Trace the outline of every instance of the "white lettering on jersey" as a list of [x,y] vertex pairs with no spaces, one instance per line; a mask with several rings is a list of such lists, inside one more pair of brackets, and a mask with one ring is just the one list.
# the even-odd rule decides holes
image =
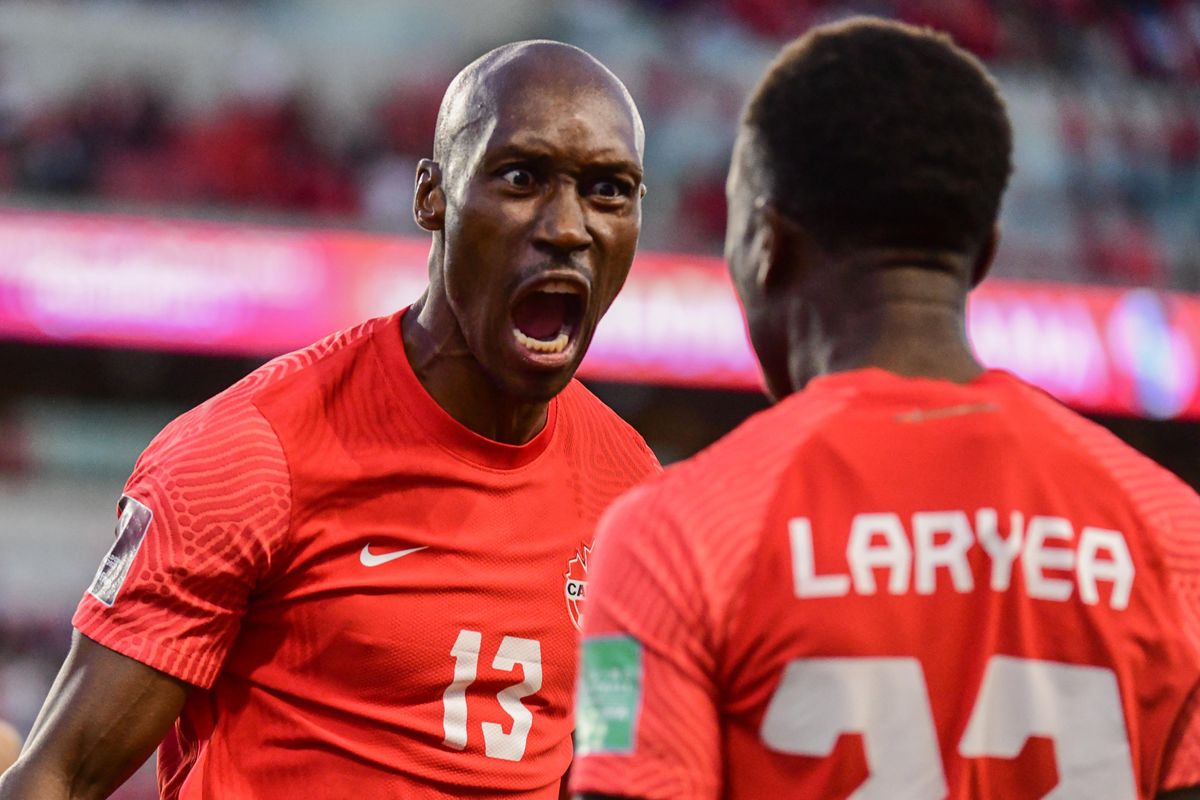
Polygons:
[[1059,517],[1035,516],[1030,520],[1026,533],[1026,544],[1022,557],[1026,589],[1031,598],[1064,601],[1071,596],[1073,587],[1069,579],[1048,577],[1045,571],[1053,569],[1064,571],[1073,570],[1075,553],[1066,547],[1050,546],[1050,541],[1071,542],[1074,536],[1070,521]]
[[[936,589],[936,570],[940,567],[948,570],[956,591],[963,593],[972,591],[975,585],[966,554],[975,541],[966,513],[959,511],[944,512],[919,512],[913,515],[913,530],[916,558],[916,589],[919,594],[932,594]],[[938,534],[943,534],[941,544],[937,542]]]
[[[1085,526],[1081,534],[1077,559],[1077,577],[1081,599],[1087,604],[1096,605],[1099,601],[1098,580],[1109,581],[1113,586],[1109,602],[1112,608],[1120,610],[1127,608],[1133,582],[1134,566],[1123,535],[1117,531]],[[1101,559],[1098,554],[1102,550],[1108,554],[1108,558]]]
[[997,511],[984,507],[976,512],[976,535],[979,542],[991,560],[992,565],[990,586],[993,590],[999,592],[1006,591],[1010,585],[1013,565],[1021,551],[1023,542],[1024,515],[1018,511],[1011,512],[1009,534],[1007,538],[1000,536]]
[[1035,599],[1066,602],[1078,588],[1081,601],[1092,606],[1101,602],[1100,582],[1111,586],[1107,602],[1114,611],[1127,608],[1136,572],[1125,537],[1120,531],[1085,526],[1076,540],[1073,523],[1062,517],[1032,516],[1026,526],[1023,512],[1010,512],[1008,536],[1002,534],[996,509],[982,508],[975,513],[973,530],[969,514],[960,510],[915,513],[911,520],[911,540],[899,515],[892,513],[862,513],[852,519],[845,554],[848,573],[817,573],[811,521],[805,517],[789,519],[794,592],[798,598],[837,597],[853,592],[865,596],[878,592],[875,570],[887,569],[887,591],[893,595],[910,592],[910,576],[918,594],[933,594],[940,579],[959,593],[972,592],[976,585],[967,555],[977,543],[990,561],[990,588],[996,592],[1010,589],[1014,567],[1019,560],[1025,591]]
[[848,593],[850,581],[848,575],[816,575],[814,566],[811,522],[806,518],[794,518],[789,521],[789,532],[793,557],[793,578],[795,595],[800,598],[815,597],[832,597],[843,596]]
[[[905,594],[908,589],[912,558],[912,553],[899,516],[891,513],[857,514],[852,522],[847,554],[854,580],[855,591],[860,594],[873,594],[877,591],[873,569],[883,567],[889,570],[888,589],[891,594]],[[875,538],[881,536],[885,541],[880,545],[874,544]]]

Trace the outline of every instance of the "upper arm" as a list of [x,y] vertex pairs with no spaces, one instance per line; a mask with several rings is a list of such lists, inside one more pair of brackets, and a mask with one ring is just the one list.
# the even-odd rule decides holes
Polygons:
[[51,689],[17,763],[0,780],[0,798],[104,798],[144,762],[179,715],[189,691],[188,684],[109,649],[76,632],[70,652]]
[[269,423],[250,405],[223,410],[197,409],[168,426],[143,455],[125,487],[116,539],[72,621],[85,636],[130,658],[206,689],[215,679],[235,641],[252,592],[267,577],[288,539],[290,519],[290,483],[286,460]]
[[679,535],[678,526],[657,508],[651,488],[628,495],[606,514],[598,531],[589,580],[576,716],[578,751],[570,785],[575,792],[693,800],[717,796],[720,778],[720,757],[714,658],[709,640],[708,593],[695,563],[693,543]]

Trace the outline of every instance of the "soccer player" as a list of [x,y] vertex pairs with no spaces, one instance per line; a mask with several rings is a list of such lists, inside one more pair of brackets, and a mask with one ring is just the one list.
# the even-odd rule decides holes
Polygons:
[[1080,798],[1147,798],[1200,783],[1200,725],[1189,702],[1200,678],[1200,500],[1179,481],[1102,430],[1008,373],[984,370],[969,348],[964,324],[967,294],[985,275],[997,243],[996,214],[1010,170],[1011,133],[1003,102],[983,66],[939,34],[898,24],[861,19],[814,30],[785,49],[756,89],[742,120],[730,175],[727,257],[768,387],[779,402],[701,454],[615,503],[597,533],[582,656],[574,789],[586,798],[781,800],[785,798]]
[[121,499],[117,541],[73,617],[78,635],[19,761],[0,783],[0,798],[103,798],[159,745],[159,783],[164,798],[557,798],[570,760],[577,635],[594,523],[613,497],[659,468],[641,438],[572,378],[596,326],[628,274],[640,229],[643,134],[638,114],[621,82],[590,55],[561,43],[533,42],[500,47],[466,68],[449,87],[439,116],[432,160],[420,161],[416,177],[414,217],[432,236],[428,290],[407,311],[372,320],[273,362],[170,424],[143,453]]

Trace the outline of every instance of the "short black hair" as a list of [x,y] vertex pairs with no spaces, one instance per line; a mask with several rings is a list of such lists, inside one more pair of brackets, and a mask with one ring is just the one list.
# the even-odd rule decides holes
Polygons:
[[898,246],[970,252],[982,244],[996,220],[1011,168],[1012,131],[997,85],[980,62],[940,32],[881,19],[861,17],[813,29],[783,49],[751,97],[743,121],[757,145],[771,198],[783,214],[802,224],[823,246],[838,250],[860,246]]

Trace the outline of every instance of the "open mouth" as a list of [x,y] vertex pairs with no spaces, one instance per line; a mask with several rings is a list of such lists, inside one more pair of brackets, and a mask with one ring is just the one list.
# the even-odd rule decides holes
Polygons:
[[582,321],[585,308],[584,288],[575,282],[561,279],[553,279],[538,285],[531,291],[524,294],[512,307],[512,333],[517,343],[530,353],[549,355],[564,353],[568,348]]

